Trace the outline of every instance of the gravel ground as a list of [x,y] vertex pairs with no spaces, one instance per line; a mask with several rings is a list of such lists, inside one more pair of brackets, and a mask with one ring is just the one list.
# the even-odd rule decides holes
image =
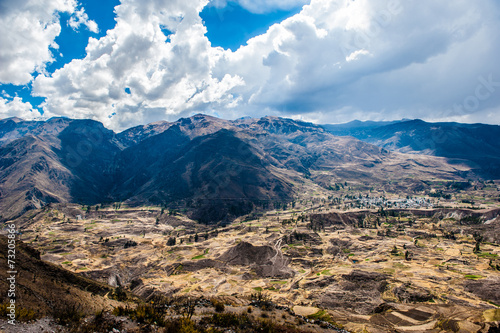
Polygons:
[[63,326],[58,325],[48,318],[44,318],[30,323],[26,323],[16,322],[16,325],[10,325],[7,321],[0,319],[0,332],[3,333],[53,333],[61,333],[66,331]]

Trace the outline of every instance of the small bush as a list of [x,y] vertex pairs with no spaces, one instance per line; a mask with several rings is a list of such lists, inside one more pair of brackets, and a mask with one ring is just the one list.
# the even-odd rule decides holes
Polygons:
[[274,304],[272,303],[271,299],[267,294],[263,293],[260,291],[256,292],[258,293],[252,294],[250,296],[250,300],[252,304],[262,309],[263,310],[271,310],[274,308]]
[[23,322],[26,322],[34,320],[38,318],[39,316],[36,312],[30,309],[22,308],[16,309],[16,320]]
[[[39,317],[38,313],[30,309],[23,308],[16,305],[15,312],[15,317],[16,321],[25,322],[31,321],[39,318]],[[6,314],[10,313],[9,308],[8,310],[9,303],[3,303],[5,304],[0,304],[0,318],[5,319],[9,319]]]
[[225,307],[224,303],[214,299],[211,302],[214,307],[216,312],[219,313],[221,313],[225,311]]
[[118,316],[126,316],[130,315],[133,310],[127,307],[119,306],[115,308],[114,308],[112,312],[113,315]]
[[143,305],[139,305],[132,314],[131,318],[135,320],[140,323],[144,323],[153,324],[160,326],[165,326],[165,313],[158,308],[153,306],[149,304],[145,304]]
[[176,244],[176,238],[174,237],[170,237],[167,242],[167,246],[175,246]]
[[158,306],[154,304],[139,304],[135,309],[121,306],[114,308],[112,314],[116,316],[126,316],[135,321],[139,323],[152,324],[159,326],[166,326],[165,317],[166,315],[165,308]]
[[124,245],[124,249],[127,249],[128,248],[137,246],[137,242],[136,242],[132,240],[128,240]]
[[51,314],[58,324],[63,325],[63,326],[67,325],[71,326],[79,324],[84,315],[81,304],[72,303],[74,304],[68,304],[64,302],[58,306],[54,307]]
[[251,322],[249,318],[245,313],[241,314],[229,313],[216,313],[209,317],[205,317],[201,320],[200,324],[210,324],[218,327],[227,328],[233,327],[236,328],[243,328],[247,327],[247,328],[251,326]]
[[165,332],[172,333],[200,333],[205,332],[207,331],[197,325],[191,320],[187,318],[179,318],[181,319],[169,320],[165,323]]
[[112,293],[109,297],[118,301],[126,301],[128,298],[127,294],[123,288],[121,287],[117,287]]

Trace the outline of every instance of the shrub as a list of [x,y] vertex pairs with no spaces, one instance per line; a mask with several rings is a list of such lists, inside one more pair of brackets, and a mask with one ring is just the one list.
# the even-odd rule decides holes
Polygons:
[[199,333],[206,332],[204,329],[195,324],[192,320],[185,318],[179,318],[181,319],[168,320],[165,324],[165,332],[172,333]]
[[202,318],[200,324],[211,324],[218,327],[227,328],[233,327],[236,328],[247,328],[251,327],[251,323],[250,319],[247,314],[243,313],[244,314],[226,313],[216,313],[211,316]]
[[71,326],[79,324],[81,319],[83,318],[84,314],[82,310],[82,305],[74,303],[70,304],[64,302],[54,307],[51,314],[58,324],[65,326],[66,325],[71,325]]
[[132,319],[137,320],[137,322],[142,323],[155,324],[159,326],[164,326],[165,324],[164,317],[165,319],[165,313],[158,308],[149,304],[144,304],[137,307],[132,315]]
[[[27,322],[39,318],[39,314],[36,312],[30,309],[24,308],[17,305],[16,306],[15,311],[15,315],[16,321],[25,322]],[[5,304],[0,304],[0,317],[4,319],[8,319],[7,314],[9,313],[9,309],[7,309],[9,303],[3,303]]]
[[120,301],[125,301],[128,299],[127,294],[122,287],[118,287],[112,292],[113,293],[109,296],[113,299]]
[[167,242],[167,246],[175,246],[176,244],[176,238],[174,237],[170,237]]
[[150,303],[152,304],[139,304],[135,309],[127,307],[119,306],[115,308],[112,313],[116,316],[127,316],[131,319],[137,321],[138,323],[153,324],[160,326],[165,326],[166,322],[165,320],[166,314],[165,308],[160,304]]
[[214,299],[211,302],[214,307],[216,312],[219,313],[220,313],[224,312],[225,308],[225,307],[224,303]]
[[128,240],[124,245],[124,249],[127,249],[128,248],[137,246],[137,242],[136,242],[132,240]]
[[251,303],[251,304],[256,306],[264,310],[271,310],[274,308],[274,304],[272,302],[270,298],[267,294],[263,293],[259,290],[258,292],[254,294],[252,293],[250,297]]

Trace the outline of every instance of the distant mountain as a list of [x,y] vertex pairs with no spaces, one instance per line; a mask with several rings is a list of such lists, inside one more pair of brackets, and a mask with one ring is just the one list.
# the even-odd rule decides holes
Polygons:
[[426,154],[436,156],[446,157],[450,163],[465,163],[472,167],[475,172],[486,178],[500,179],[500,126],[495,125],[450,123],[428,123],[421,120],[407,120],[394,122],[363,122],[355,121],[347,124],[329,125],[322,125],[326,130],[334,135],[351,136],[368,143],[393,151],[408,153]]
[[[307,198],[307,193],[327,190],[336,184],[348,181],[360,189],[369,189],[376,185],[384,185],[393,190],[420,191],[425,184],[421,179],[461,179],[469,175],[468,168],[459,164],[451,165],[436,157],[393,153],[387,150],[351,137],[335,136],[320,126],[309,123],[276,117],[246,118],[230,121],[203,115],[196,115],[173,122],[161,122],[135,127],[117,134],[95,121],[55,118],[42,122],[7,119],[0,121],[0,213],[5,221],[33,208],[39,208],[50,202],[73,202],[90,205],[111,202],[125,202],[131,205],[153,204],[186,209],[191,217],[205,223],[226,220],[249,212],[256,206],[269,207],[275,203],[292,201],[297,198]],[[373,123],[364,127],[364,131],[378,129]],[[393,123],[385,126],[399,126],[406,123]]]
[[355,120],[347,123],[337,124],[330,124],[322,125],[327,131],[333,134],[341,136],[351,135],[353,132],[357,132],[363,130],[367,130],[393,124],[400,122],[401,121],[363,121]]

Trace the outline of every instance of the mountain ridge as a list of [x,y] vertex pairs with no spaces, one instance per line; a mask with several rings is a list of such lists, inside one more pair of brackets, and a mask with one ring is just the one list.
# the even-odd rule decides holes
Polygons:
[[[39,208],[50,202],[74,202],[90,205],[109,202],[123,202],[134,205],[151,204],[188,209],[194,218],[208,223],[228,219],[247,213],[264,202],[289,202],[309,193],[327,190],[339,182],[351,181],[361,189],[369,189],[375,184],[385,184],[393,190],[417,189],[427,186],[420,181],[434,178],[456,180],[464,180],[464,176],[475,177],[470,168],[459,163],[451,164],[439,157],[414,154],[409,155],[351,137],[333,135],[324,126],[278,117],[248,118],[231,121],[199,114],[188,118],[182,118],[174,122],[158,122],[115,133],[96,121],[53,118],[43,122],[29,122],[9,120],[0,120],[0,205],[5,219],[13,218],[32,208]],[[19,183],[20,171],[25,173],[24,183]],[[27,138],[34,138],[30,145],[26,145]]]

